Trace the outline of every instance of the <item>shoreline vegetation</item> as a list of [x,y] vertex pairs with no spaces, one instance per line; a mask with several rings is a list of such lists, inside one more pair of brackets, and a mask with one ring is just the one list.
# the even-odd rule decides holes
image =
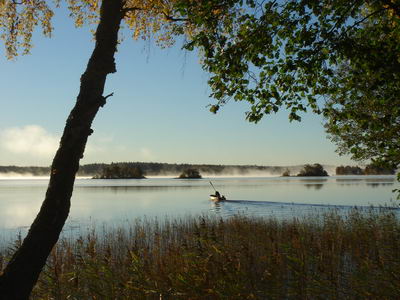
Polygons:
[[[323,215],[315,214],[307,217],[282,220],[273,217],[263,218],[252,218],[239,215],[225,219],[202,216],[171,219],[139,219],[122,228],[104,227],[99,231],[94,229],[79,237],[61,239],[54,247],[30,299],[296,299],[400,299],[400,220],[391,211],[383,208],[379,211],[354,209],[345,215],[340,215],[334,210]],[[14,248],[0,254],[0,272],[4,267]],[[20,245],[19,239],[13,248]]]
[[364,167],[366,168],[361,168],[358,166],[341,166],[335,168],[336,175],[394,175],[396,172],[396,170],[392,168],[386,168],[379,165],[370,164],[366,166]]
[[[369,164],[363,169],[358,166],[340,166],[336,167],[335,172],[336,175],[394,175],[397,171],[394,169],[386,168],[382,166],[375,164]],[[313,165],[309,164],[306,164],[297,175],[292,175],[288,167],[282,174],[281,177],[303,177],[312,176],[314,177],[329,176],[328,172],[324,168],[321,164],[315,163]]]

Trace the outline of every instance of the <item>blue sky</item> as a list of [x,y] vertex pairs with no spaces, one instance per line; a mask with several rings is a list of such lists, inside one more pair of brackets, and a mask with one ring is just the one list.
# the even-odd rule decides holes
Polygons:
[[[108,77],[105,94],[115,92],[107,104],[99,113],[93,125],[94,132],[89,141],[83,163],[122,161],[151,161],[176,163],[242,164],[273,165],[293,165],[316,162],[335,165],[352,163],[348,157],[339,157],[335,152],[335,145],[328,140],[322,126],[322,117],[311,114],[304,115],[302,122],[289,123],[286,111],[267,117],[257,124],[246,122],[244,113],[249,109],[247,103],[230,102],[216,116],[209,112],[206,106],[212,102],[207,84],[208,74],[202,71],[197,54],[180,50],[181,42],[168,49],[160,49],[150,42],[134,41],[126,35],[116,55],[117,73]],[[51,39],[44,38],[39,34],[34,34],[34,46],[30,55],[18,57],[16,61],[8,61],[4,55],[4,48],[0,49],[1,70],[0,75],[1,105],[0,124],[0,165],[50,165],[67,117],[74,104],[79,88],[79,79],[84,70],[94,45],[88,27],[77,29],[62,10],[57,10],[54,20],[55,30]]]

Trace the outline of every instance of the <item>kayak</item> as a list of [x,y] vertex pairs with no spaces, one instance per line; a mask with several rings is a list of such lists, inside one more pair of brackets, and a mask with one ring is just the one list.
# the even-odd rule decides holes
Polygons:
[[225,201],[226,200],[225,196],[210,195],[210,200],[217,202],[221,201]]

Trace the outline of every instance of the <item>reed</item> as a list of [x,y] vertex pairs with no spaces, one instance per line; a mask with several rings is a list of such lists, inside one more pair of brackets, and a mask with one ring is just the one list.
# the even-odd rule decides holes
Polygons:
[[[387,210],[363,212],[355,209],[343,216],[334,211],[325,214],[287,220],[280,220],[273,218],[252,218],[240,215],[227,219],[221,219],[204,216],[162,220],[152,219],[137,220],[125,227],[93,230],[77,238],[62,238],[54,248],[38,283],[33,292],[32,299],[271,299],[400,299],[400,224],[398,216]],[[3,252],[0,256],[0,268],[4,267],[8,254]]]

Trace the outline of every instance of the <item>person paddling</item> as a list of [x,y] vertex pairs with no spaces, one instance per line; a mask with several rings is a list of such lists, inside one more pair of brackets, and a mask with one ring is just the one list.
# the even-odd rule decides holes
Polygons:
[[211,181],[209,181],[215,192],[215,194],[214,195],[210,195],[211,199],[215,201],[222,201],[226,200],[225,196],[221,195],[215,188]]

